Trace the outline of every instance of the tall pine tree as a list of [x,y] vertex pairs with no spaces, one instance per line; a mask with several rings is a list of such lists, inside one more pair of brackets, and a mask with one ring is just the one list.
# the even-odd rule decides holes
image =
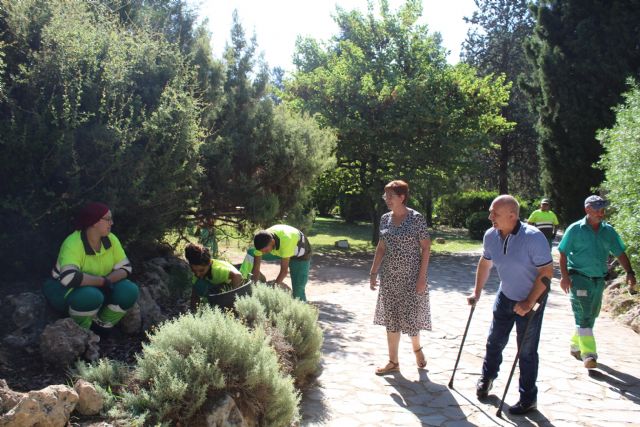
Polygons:
[[628,76],[637,74],[640,64],[640,2],[636,0],[541,0],[532,9],[537,18],[534,36],[527,48],[527,54],[536,67],[533,78],[536,107],[539,115],[539,136],[544,167],[542,184],[553,199],[562,220],[568,224],[584,214],[582,205],[585,197],[601,184],[603,177],[602,171],[593,167],[602,154],[602,147],[596,139],[596,130],[613,126],[615,115],[611,108],[622,101],[621,94],[626,90],[625,81]]
[[539,194],[537,143],[537,136],[534,129],[535,117],[529,108],[526,95],[517,82],[521,75],[528,72],[530,66],[526,59],[523,44],[532,34],[535,23],[528,6],[529,0],[475,0],[477,9],[471,17],[465,19],[471,26],[462,47],[461,60],[477,68],[480,75],[503,74],[512,82],[509,103],[502,108],[503,115],[510,121],[516,124],[511,131],[495,138],[495,149],[482,153],[480,161],[487,166],[480,170],[480,175],[474,181],[496,189],[502,194],[512,192],[527,196],[533,196]]

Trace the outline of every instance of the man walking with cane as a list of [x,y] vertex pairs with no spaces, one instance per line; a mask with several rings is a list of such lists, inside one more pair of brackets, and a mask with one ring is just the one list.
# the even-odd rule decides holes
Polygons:
[[[548,244],[544,234],[534,227],[519,221],[519,204],[511,195],[501,195],[492,201],[489,218],[494,226],[485,233],[483,241],[483,253],[479,261],[476,274],[474,294],[467,298],[470,305],[478,301],[489,276],[491,268],[495,265],[501,281],[493,308],[493,317],[486,345],[486,352],[482,369],[482,375],[477,384],[476,392],[479,399],[486,398],[494,380],[497,377],[502,359],[502,352],[507,343],[514,324],[516,325],[517,339],[520,346],[520,358],[519,401],[509,409],[510,414],[521,415],[536,409],[537,396],[538,346],[546,298],[538,299],[545,293],[547,288],[542,279],[546,277],[549,281],[553,274],[553,266]],[[527,314],[537,302],[541,304],[531,319],[527,330]]]

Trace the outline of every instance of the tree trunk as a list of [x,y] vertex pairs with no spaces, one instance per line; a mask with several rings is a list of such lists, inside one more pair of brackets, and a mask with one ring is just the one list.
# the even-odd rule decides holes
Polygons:
[[499,163],[499,172],[498,170],[499,178],[499,194],[508,194],[509,191],[508,186],[508,175],[509,149],[509,144],[508,137],[502,137],[499,143],[500,144]]
[[380,217],[378,214],[377,210],[375,208],[371,210],[372,228],[372,236],[371,241],[374,246],[376,246],[379,240],[379,233]]
[[424,215],[426,220],[429,227],[433,227],[433,198],[431,190],[427,190],[427,195],[425,201],[425,211]]

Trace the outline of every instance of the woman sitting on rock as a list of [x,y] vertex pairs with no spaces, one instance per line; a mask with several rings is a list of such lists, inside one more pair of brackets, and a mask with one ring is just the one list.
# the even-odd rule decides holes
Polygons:
[[108,329],[113,327],[135,303],[138,297],[139,290],[136,284],[127,279],[133,269],[117,237],[111,233],[113,217],[109,207],[101,203],[94,202],[87,205],[79,212],[76,221],[76,230],[64,240],[60,249],[57,262],[52,272],[53,278],[46,281],[43,287],[43,293],[50,304],[61,313],[68,313],[71,318],[83,328],[88,329],[94,321],[99,328]]

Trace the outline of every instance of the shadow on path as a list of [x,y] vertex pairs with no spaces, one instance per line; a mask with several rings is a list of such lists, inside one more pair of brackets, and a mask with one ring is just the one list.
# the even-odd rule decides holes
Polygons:
[[419,381],[413,381],[404,377],[400,371],[384,377],[388,384],[396,390],[390,393],[391,397],[398,406],[410,412],[420,421],[423,426],[440,425],[448,421],[455,421],[457,426],[474,426],[466,418],[458,403],[446,386],[434,383],[430,381],[427,370],[419,370]]
[[[460,254],[432,255],[429,264],[429,289],[449,293],[460,293],[464,295],[470,294],[474,286],[475,274],[480,255],[475,253],[464,253]],[[499,280],[497,275],[493,271],[484,288],[485,295],[495,295],[499,286]]]
[[[501,419],[517,426],[552,426],[554,425],[549,419],[545,417],[543,413],[537,410],[524,415],[511,415],[508,410],[510,406],[506,402],[503,406]],[[492,393],[482,402],[491,404],[495,408],[495,412],[487,415],[493,417],[495,423],[495,419],[497,410],[500,405],[502,394],[505,390],[494,390],[499,393],[499,396]],[[484,410],[483,413],[487,414]],[[513,402],[514,405],[517,402]]]
[[590,378],[609,384],[609,389],[618,393],[632,401],[636,404],[640,404],[640,379],[634,376],[620,372],[602,363],[598,363],[598,370],[589,370],[588,374]]

